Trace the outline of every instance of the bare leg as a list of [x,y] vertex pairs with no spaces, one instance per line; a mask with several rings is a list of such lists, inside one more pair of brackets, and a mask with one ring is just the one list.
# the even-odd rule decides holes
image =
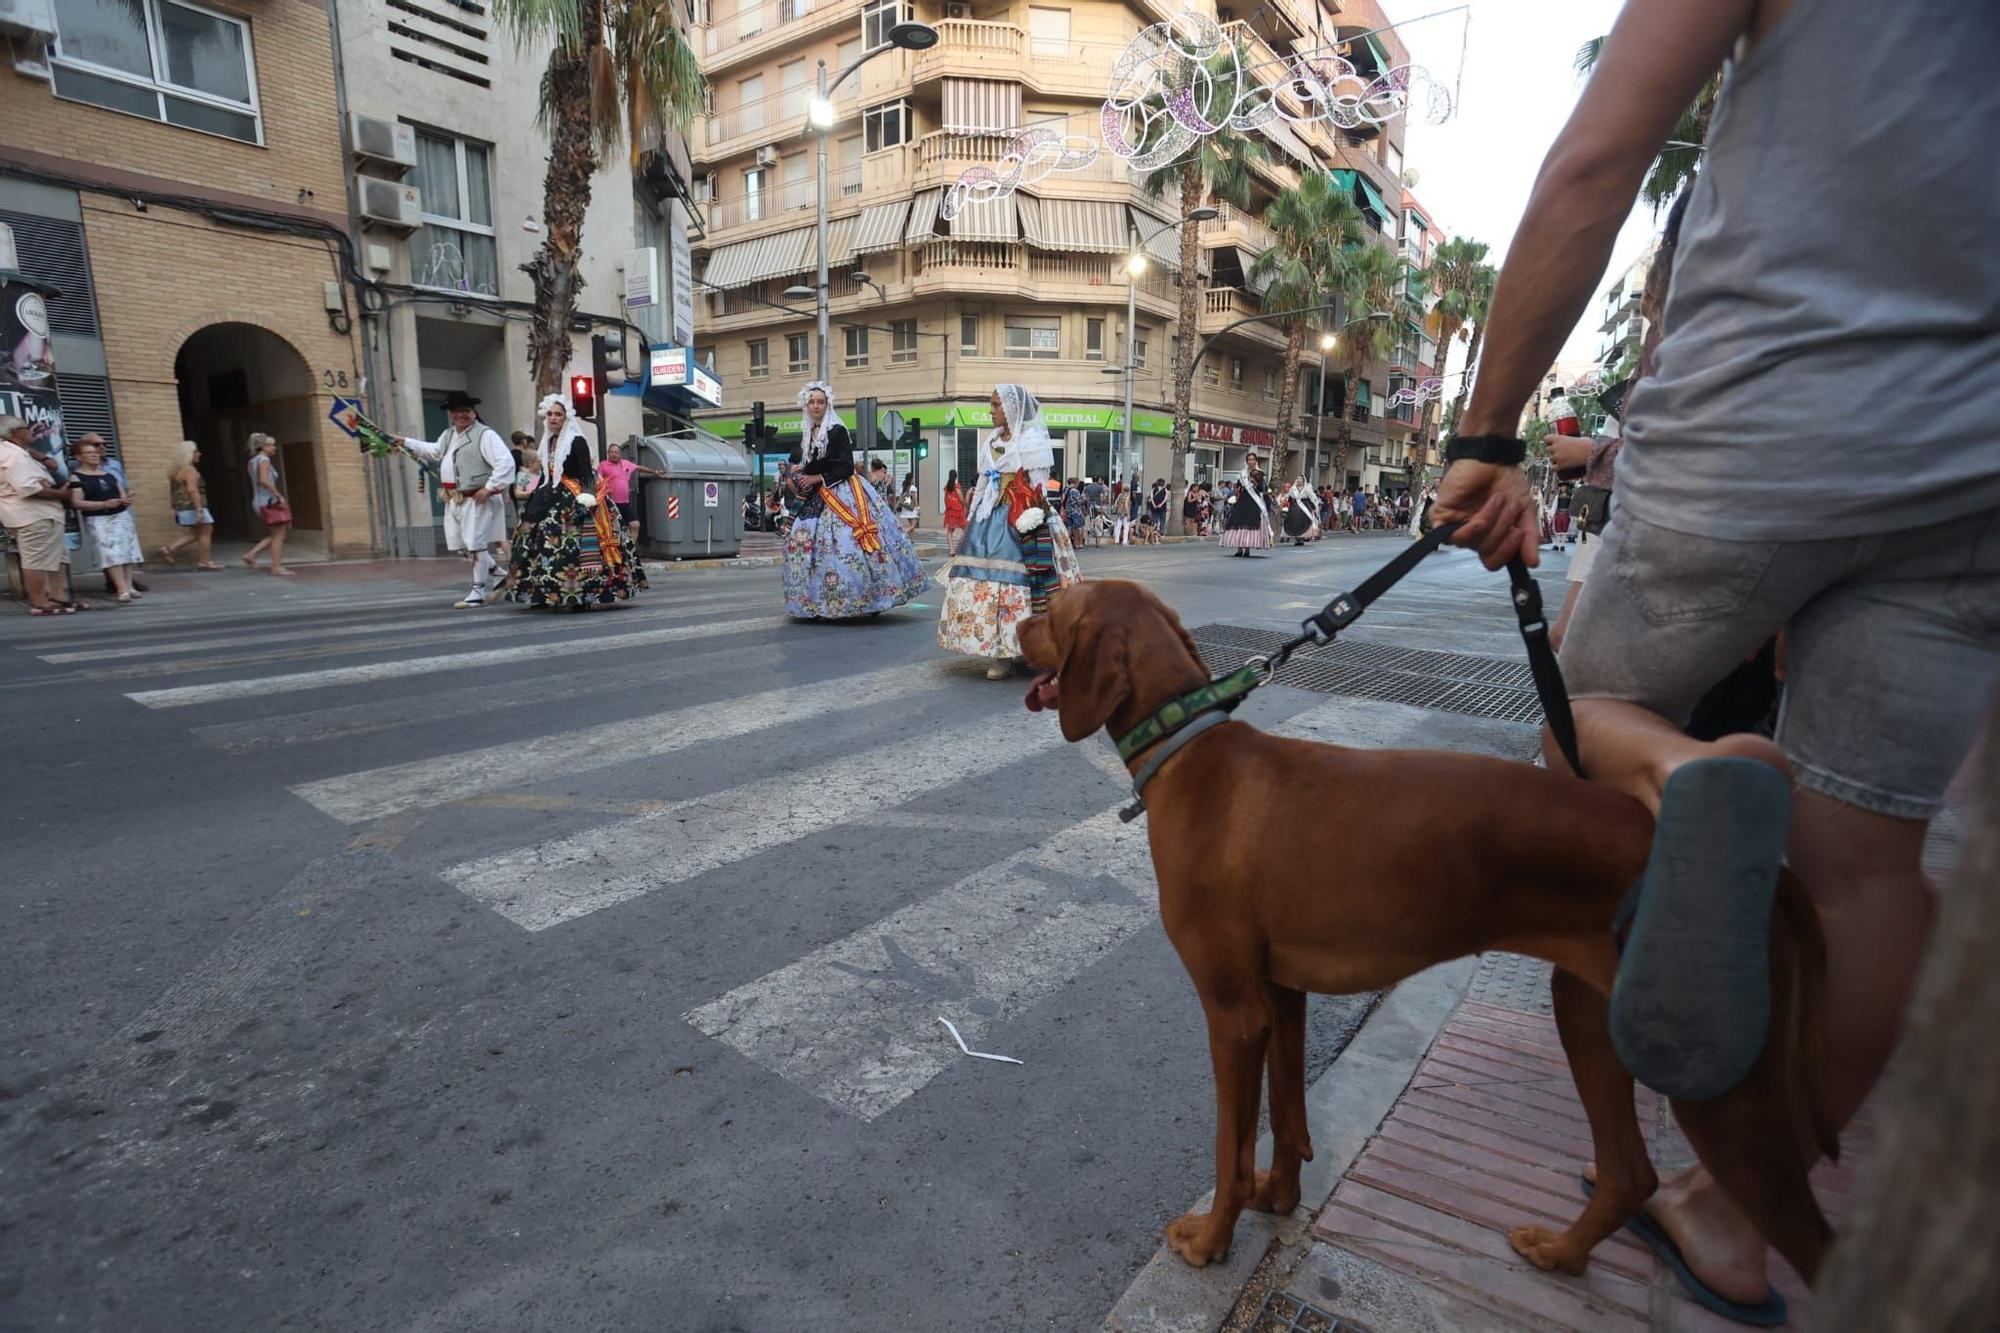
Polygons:
[[27,569],[24,565],[22,572],[24,589],[32,608],[43,609],[50,606],[49,577],[46,571]]
[[[254,569],[259,555],[272,546],[276,529],[262,539],[240,558],[247,567]],[[277,563],[274,553],[273,564]]]
[[[1683,764],[1702,758],[1728,756],[1759,759],[1789,774],[1791,768],[1776,745],[1763,737],[1747,734],[1731,735],[1714,742],[1695,741],[1657,714],[1633,703],[1606,699],[1582,699],[1574,703],[1578,745],[1592,779],[1640,799],[1656,816],[1667,779]],[[1553,771],[1568,772],[1564,759],[1545,731],[1544,755]]]
[[211,547],[213,525],[205,523],[197,525],[195,531],[196,565],[197,569],[209,569],[220,568],[212,562]]
[[273,526],[267,540],[270,553],[270,575],[283,577],[291,574],[283,565],[283,553],[290,525],[285,523]]
[[110,580],[117,595],[122,599],[131,597],[132,591],[129,568],[123,565],[114,565],[106,568],[105,573]]
[[1580,582],[1572,581],[1569,586],[1563,606],[1549,633],[1550,648],[1559,652],[1567,627],[1584,585]]

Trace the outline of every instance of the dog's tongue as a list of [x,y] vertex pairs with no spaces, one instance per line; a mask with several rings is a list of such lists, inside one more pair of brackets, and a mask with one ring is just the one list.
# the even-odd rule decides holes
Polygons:
[[1059,691],[1056,673],[1050,669],[1037,674],[1030,686],[1024,702],[1029,711],[1036,712],[1057,707]]

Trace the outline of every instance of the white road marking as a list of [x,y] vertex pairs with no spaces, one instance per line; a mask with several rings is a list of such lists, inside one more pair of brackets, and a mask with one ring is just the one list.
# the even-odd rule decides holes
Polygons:
[[1014,761],[1053,752],[1064,742],[1052,726],[1010,726],[983,737],[976,749],[940,742],[916,748],[901,740],[803,770],[795,770],[666,806],[659,811],[568,837],[457,865],[443,872],[446,880],[529,931],[538,931],[667,887],[834,826],[863,821],[873,813]]
[[361,822],[436,801],[442,794],[454,799],[501,788],[516,789],[544,780],[625,762],[669,754],[680,749],[848,709],[861,699],[870,707],[943,683],[937,673],[902,666],[625,718],[594,726],[342,775],[294,786],[290,790],[327,814],[346,823]]
[[[1157,889],[1143,822],[1124,824],[1113,807],[1099,810],[1038,846],[1024,850],[686,1014],[690,1024],[841,1109],[872,1120],[897,1106],[962,1057],[934,1019],[949,1017],[976,1047],[989,1027],[1025,1012],[1157,918]],[[1398,705],[1336,699],[1311,708],[1270,729],[1273,734],[1391,748],[1427,742],[1439,715]],[[1532,728],[1487,722],[1459,726],[1452,735],[1468,748],[1517,758],[1532,742]]]
[[505,648],[413,658],[285,675],[257,677],[128,693],[125,697],[150,709],[173,708],[420,675],[559,658],[779,628],[788,622],[781,617],[756,617],[627,633],[605,634],[569,642],[532,642]]

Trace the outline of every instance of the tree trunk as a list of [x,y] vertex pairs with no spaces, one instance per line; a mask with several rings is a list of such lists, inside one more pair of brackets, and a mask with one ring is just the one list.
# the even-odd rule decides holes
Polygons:
[[529,327],[528,354],[537,397],[559,391],[572,349],[569,327],[584,283],[578,269],[582,228],[591,193],[591,179],[599,163],[591,127],[590,67],[593,47],[601,41],[600,0],[580,0],[582,42],[573,48],[561,46],[551,55],[548,75],[550,143],[544,190],[544,240],[531,261],[523,267],[533,281],[535,308]]
[[[1197,346],[1201,296],[1198,274],[1200,243],[1198,227],[1184,224],[1180,229],[1180,305],[1179,334],[1175,347],[1173,432],[1172,436],[1169,523],[1170,531],[1179,534],[1182,526],[1182,499],[1187,489],[1187,463],[1192,441],[1191,402],[1195,350]],[[1183,218],[1204,202],[1200,167],[1191,161],[1180,173],[1181,214]]]
[[1343,391],[1333,477],[1335,488],[1343,491],[1346,487],[1346,464],[1352,442],[1352,410],[1355,387],[1358,380],[1358,368],[1350,365],[1343,370]]
[[2000,1266],[1994,1258],[1994,1218],[2000,1214],[2000,1064],[1992,1037],[2000,1022],[2000,971],[1992,963],[2000,948],[2000,851],[2000,699],[1996,699],[1982,744],[1971,805],[1962,823],[1968,836],[1959,870],[1945,894],[1906,1026],[1906,1041],[1874,1103],[1878,1130],[1872,1152],[1857,1172],[1853,1208],[1814,1294],[1813,1327],[1835,1333],[1907,1333],[2000,1328]]
[[1461,385],[1455,397],[1451,419],[1455,422],[1462,419],[1463,411],[1473,380],[1484,332],[1484,322],[1473,324],[1464,372],[1461,378]]
[[1289,329],[1278,398],[1276,441],[1271,469],[1271,481],[1274,488],[1289,482],[1291,475],[1289,442],[1292,434],[1291,426],[1296,406],[1301,377],[1301,358],[1307,326],[1303,320],[1295,320]]

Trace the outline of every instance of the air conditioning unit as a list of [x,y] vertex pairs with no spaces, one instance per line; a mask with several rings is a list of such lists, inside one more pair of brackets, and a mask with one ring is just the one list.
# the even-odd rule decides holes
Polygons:
[[396,168],[399,174],[416,166],[415,130],[411,125],[382,118],[355,113],[350,115],[350,136],[354,158],[371,163]]
[[355,177],[360,216],[365,226],[408,232],[422,225],[421,195],[417,187],[365,175]]
[[46,40],[56,36],[53,0],[0,0],[0,32]]
[[972,5],[966,0],[952,0],[946,7],[946,18],[954,20],[968,20],[972,18]]
[[778,165],[780,158],[780,154],[775,146],[765,146],[757,149],[755,156],[756,164],[767,167]]

